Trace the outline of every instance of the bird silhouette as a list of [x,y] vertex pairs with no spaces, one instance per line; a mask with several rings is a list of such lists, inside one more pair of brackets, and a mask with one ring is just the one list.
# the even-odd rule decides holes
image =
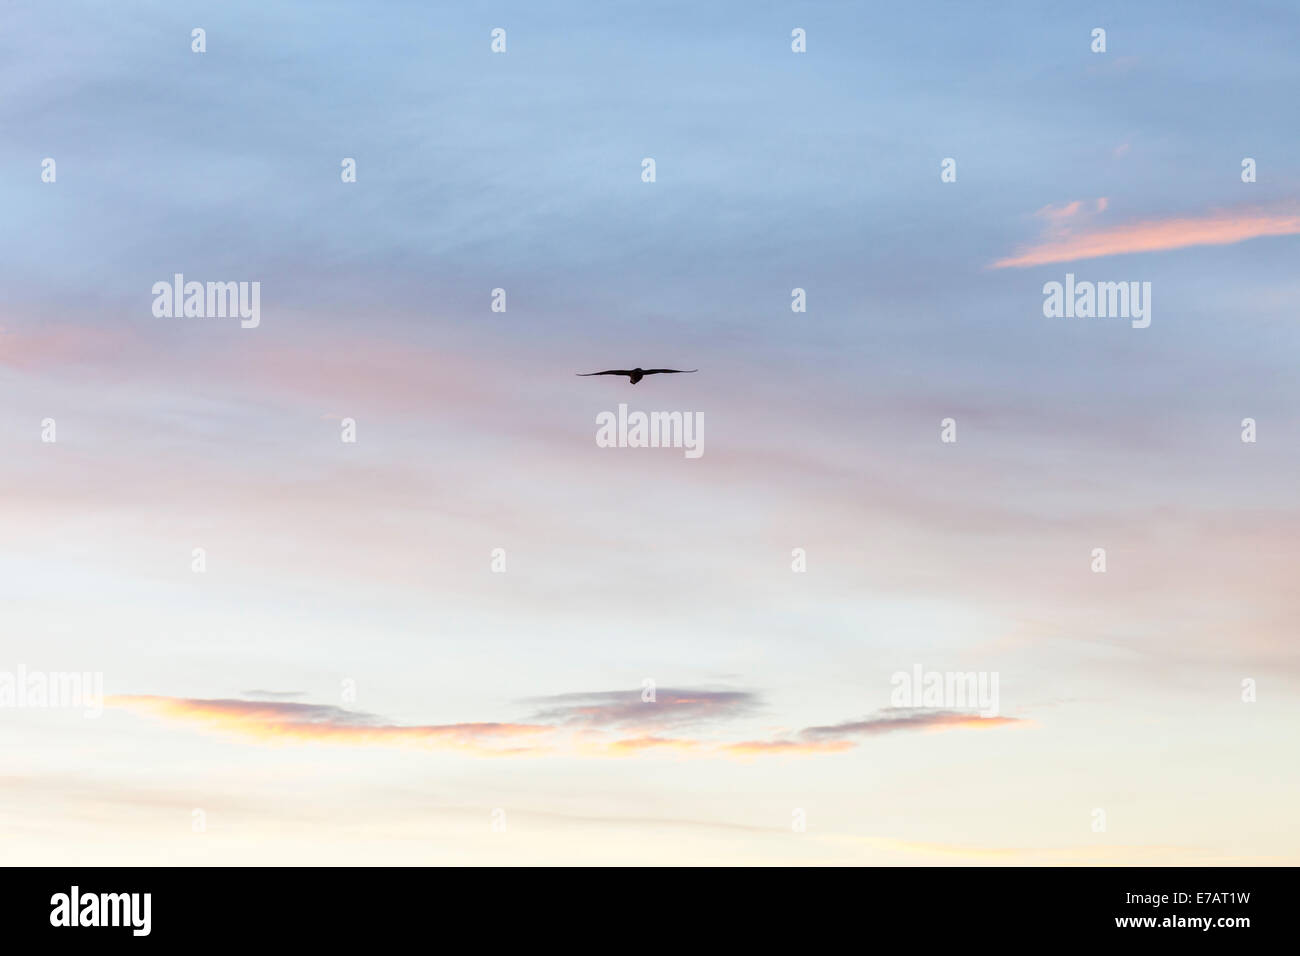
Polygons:
[[696,373],[698,369],[689,370],[667,369],[646,369],[636,368],[629,370],[608,370],[592,373],[575,373],[584,377],[600,375],[617,375],[628,376],[631,384],[636,385],[644,376],[662,373]]

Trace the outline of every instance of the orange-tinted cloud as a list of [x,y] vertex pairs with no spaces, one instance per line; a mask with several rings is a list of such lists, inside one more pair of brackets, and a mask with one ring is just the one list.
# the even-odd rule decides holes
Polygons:
[[654,736],[643,736],[617,740],[607,746],[606,752],[615,755],[630,755],[650,750],[697,751],[701,745],[699,741],[682,738],[670,738]]
[[[634,719],[628,708],[637,705],[653,715],[656,702],[641,702],[639,692],[597,692],[546,699],[579,702],[602,701],[608,709],[592,716],[589,706],[577,703],[549,710],[561,720],[551,723],[468,722],[433,725],[396,725],[369,714],[333,706],[273,700],[195,699],[140,695],[107,697],[108,706],[271,743],[330,743],[349,746],[407,746],[435,750],[455,750],[483,756],[536,756],[549,753],[573,753],[589,756],[627,756],[650,752],[741,757],[840,753],[857,747],[857,738],[888,732],[986,728],[1024,723],[1015,718],[989,717],[951,711],[889,709],[859,721],[806,728],[793,736],[735,742],[645,733],[609,739],[612,733],[623,734]],[[666,691],[668,701],[700,707],[711,716],[746,709],[757,699],[750,692]],[[657,722],[674,723],[683,719],[680,714]],[[649,717],[637,722],[653,725],[657,718]],[[572,710],[576,709],[580,724],[574,725]],[[700,710],[685,720],[700,720]]]
[[843,752],[854,748],[857,744],[850,740],[813,741],[794,739],[776,739],[772,740],[750,740],[726,745],[721,749],[727,754],[739,756],[782,755],[801,755]]
[[[1103,228],[1090,228],[1076,231],[1062,230],[1061,225],[1077,212],[1074,203],[1060,209],[1046,207],[1049,226],[1046,238],[992,264],[991,268],[1016,268],[1133,253],[1163,251],[1202,245],[1224,245],[1262,237],[1300,234],[1300,213],[1293,209],[1269,211],[1254,209],[1220,212],[1202,216],[1142,221]],[[1104,210],[1105,204],[1098,202],[1099,211]]]
[[538,749],[532,742],[552,729],[541,725],[482,722],[411,726],[388,724],[373,716],[328,705],[225,699],[193,699],[140,695],[109,697],[106,704],[157,717],[198,725],[208,729],[230,732],[269,742],[326,742],[347,745],[386,745],[469,751],[481,755],[537,753]]

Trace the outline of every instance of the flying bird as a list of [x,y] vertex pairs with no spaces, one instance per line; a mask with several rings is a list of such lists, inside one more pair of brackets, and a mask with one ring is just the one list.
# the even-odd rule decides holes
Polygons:
[[646,369],[636,368],[631,370],[608,370],[592,373],[575,373],[580,376],[613,375],[629,376],[631,384],[635,385],[646,375],[665,373],[696,373],[698,369],[689,370],[667,369]]

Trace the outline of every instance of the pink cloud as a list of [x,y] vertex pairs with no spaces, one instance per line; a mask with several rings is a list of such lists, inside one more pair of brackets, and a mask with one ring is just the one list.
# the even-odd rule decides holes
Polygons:
[[[1300,234],[1300,213],[1293,210],[1272,212],[1253,210],[1241,210],[1216,213],[1204,216],[1141,221],[1117,226],[1054,234],[1036,244],[1024,247],[1014,255],[995,261],[990,268],[1016,268],[1133,253],[1163,251],[1202,245],[1225,245],[1261,237]],[[1061,221],[1059,214],[1053,222]]]
[[1043,218],[1054,224],[1060,224],[1073,217],[1082,209],[1082,201],[1076,200],[1062,206],[1045,206],[1034,213],[1036,217]]

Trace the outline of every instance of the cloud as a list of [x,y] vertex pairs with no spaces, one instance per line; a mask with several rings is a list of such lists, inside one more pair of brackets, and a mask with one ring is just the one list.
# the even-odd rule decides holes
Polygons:
[[789,754],[793,755],[844,752],[857,746],[857,738],[901,731],[935,731],[961,729],[989,729],[1011,725],[1026,725],[1026,721],[1018,718],[1000,717],[982,717],[969,712],[908,708],[882,710],[864,719],[805,728],[791,738],[747,741],[729,745],[724,749],[729,753],[737,755]]
[[984,717],[967,712],[910,708],[882,710],[863,720],[806,728],[800,735],[810,739],[841,738],[876,735],[907,730],[989,729],[995,727],[1026,723],[1022,719],[997,716]]
[[857,744],[848,740],[813,741],[783,739],[751,740],[726,745],[723,749],[728,754],[743,756],[772,755],[799,755],[843,752],[854,748]]
[[629,755],[650,750],[696,751],[701,747],[701,742],[696,740],[679,738],[669,738],[654,736],[643,736],[617,740],[607,745],[605,749],[609,753],[616,755],[622,754]]
[[639,691],[584,692],[532,699],[551,703],[527,723],[475,722],[429,725],[397,725],[371,714],[328,705],[278,701],[176,698],[147,695],[107,697],[107,706],[272,743],[320,742],[352,746],[409,746],[432,750],[456,750],[484,756],[502,755],[531,756],[556,753],[623,757],[652,752],[739,757],[841,753],[858,746],[857,738],[890,732],[987,728],[1024,723],[1017,718],[983,718],[964,712],[912,709],[883,711],[862,720],[808,727],[793,736],[739,741],[664,735],[646,731],[646,727],[726,721],[749,712],[757,706],[758,695],[745,691],[659,690],[655,702],[642,701]]
[[748,714],[757,706],[757,695],[744,691],[721,691],[657,688],[654,701],[643,701],[640,690],[574,693],[529,699],[528,703],[543,705],[532,719],[549,723],[618,729],[678,727],[730,719]]
[[1083,206],[1082,201],[1075,200],[1067,204],[1060,206],[1045,206],[1036,211],[1034,216],[1045,219],[1051,224],[1061,224],[1077,215]]
[[470,751],[481,755],[535,753],[538,749],[531,742],[551,728],[525,724],[475,722],[437,725],[394,725],[372,715],[328,705],[224,699],[196,699],[140,695],[108,697],[106,704],[131,711],[256,738],[268,742],[325,742],[349,745],[387,745]]
[[[1047,237],[1035,244],[1022,248],[1015,254],[992,263],[990,269],[1015,268],[1133,253],[1164,251],[1196,246],[1233,244],[1254,238],[1300,234],[1300,212],[1292,208],[1270,211],[1252,209],[1218,212],[1200,216],[1147,220],[1109,227],[1071,230],[1064,223],[1079,210],[1069,211],[1077,202],[1061,208],[1045,207],[1036,214],[1048,219]],[[1098,212],[1105,210],[1107,203],[1098,200]]]

